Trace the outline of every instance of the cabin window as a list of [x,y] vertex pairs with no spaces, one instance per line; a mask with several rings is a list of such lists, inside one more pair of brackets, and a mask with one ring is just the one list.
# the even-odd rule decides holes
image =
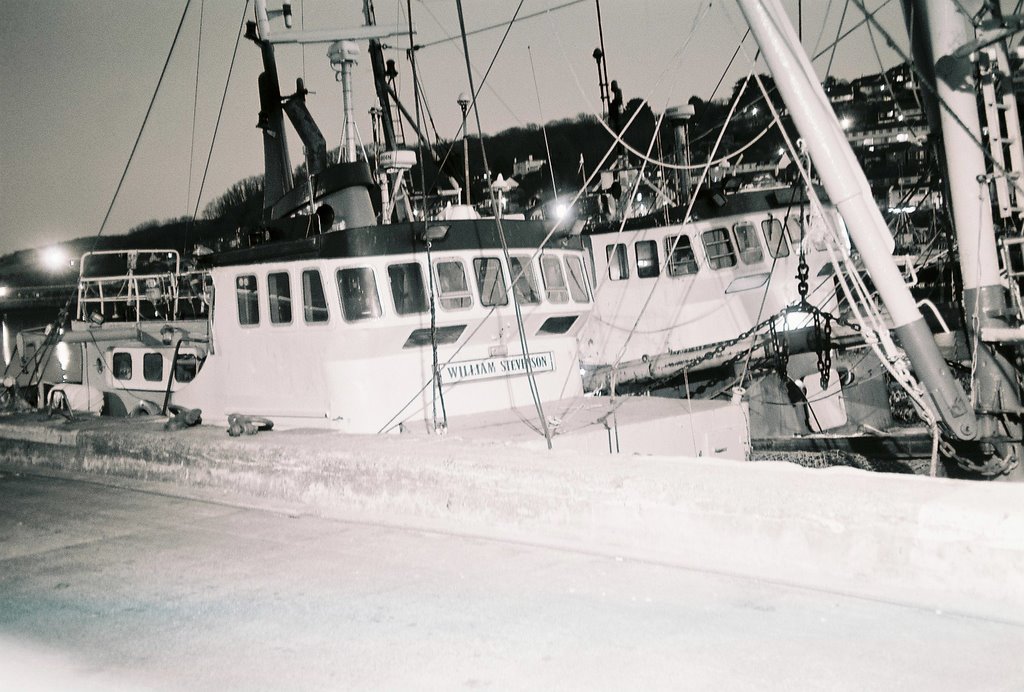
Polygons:
[[114,378],[120,380],[131,380],[133,375],[132,361],[131,354],[122,352],[112,354],[112,370]]
[[653,240],[644,240],[635,242],[635,249],[637,268],[637,276],[640,278],[650,278],[659,276],[659,263],[657,242]]
[[587,275],[582,262],[580,258],[575,256],[566,256],[565,259],[568,272],[568,281],[570,294],[574,302],[579,303],[585,303],[589,302],[589,295],[587,287]]
[[788,245],[785,239],[785,235],[781,220],[770,218],[761,223],[763,233],[770,255],[774,258],[788,257],[790,253]]
[[268,290],[269,310],[271,322],[275,324],[286,324],[291,323],[292,317],[289,276],[287,272],[277,272],[268,274]]
[[539,304],[541,300],[537,282],[532,263],[528,257],[518,257],[512,256],[510,260],[510,270],[514,283],[513,288],[517,302],[521,304]]
[[416,262],[389,265],[388,272],[392,296],[396,313],[402,315],[421,313],[428,311],[428,307],[421,266]]
[[757,236],[755,227],[751,224],[747,222],[742,222],[734,225],[734,231],[738,253],[743,262],[747,264],[758,263],[763,261],[763,252]]
[[482,305],[487,306],[508,305],[508,298],[506,284],[500,261],[496,258],[479,258],[474,260],[474,271],[478,288],[480,292]]
[[143,376],[146,381],[158,382],[163,380],[163,356],[159,353],[145,353],[143,356]]
[[664,241],[666,250],[668,271],[670,276],[682,276],[696,274],[699,269],[689,236],[683,235],[681,236],[667,236]]
[[239,323],[243,325],[258,325],[260,320],[259,313],[257,284],[255,275],[243,275],[236,278],[236,293]]
[[380,317],[382,313],[373,270],[368,267],[338,269],[336,277],[345,321],[357,321]]
[[719,269],[735,266],[737,261],[732,239],[727,228],[719,228],[706,231],[702,234],[702,240],[708,257],[710,268]]
[[437,280],[439,299],[442,308],[446,310],[457,310],[472,307],[472,298],[463,264],[457,260],[444,260],[435,263],[435,273]]
[[190,382],[194,379],[198,371],[198,359],[196,355],[192,354],[179,353],[175,361],[174,378],[177,382],[185,383]]
[[626,244],[613,244],[606,246],[606,254],[608,265],[608,276],[613,281],[629,279],[629,272],[626,248]]
[[790,241],[795,247],[799,247],[803,238],[803,228],[798,216],[787,216],[786,226]]
[[560,260],[557,256],[545,255],[540,258],[541,273],[546,293],[547,300],[552,303],[567,303],[569,299],[569,292]]
[[327,305],[327,301],[319,270],[311,269],[303,271],[302,280],[304,318],[306,323],[320,323],[327,322],[329,318],[329,311]]

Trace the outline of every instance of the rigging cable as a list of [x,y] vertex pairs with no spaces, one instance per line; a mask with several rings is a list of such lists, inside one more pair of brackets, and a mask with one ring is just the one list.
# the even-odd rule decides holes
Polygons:
[[548,159],[548,166],[552,184],[553,198],[557,198],[558,193],[552,164],[553,162],[541,101],[531,47],[528,45],[527,47],[536,95],[539,115],[542,123],[542,131],[546,152]]
[[191,4],[191,0],[186,0],[185,6],[155,88],[134,143],[112,198],[93,242],[93,250],[95,250],[100,236],[104,231],[109,218],[124,183],[132,161],[137,150],[165,76],[172,56],[179,39],[184,22]]
[[[192,0],[187,0],[154,90],[133,145],[111,200],[105,213],[99,228],[92,241],[91,252],[96,250],[101,236],[105,229],[124,183],[152,111],[158,94],[179,38]],[[59,310],[57,319],[61,324],[54,323],[53,329],[55,333],[58,328],[63,328],[63,322],[70,313],[72,303],[77,295],[77,286],[70,293],[63,307]],[[48,359],[50,350],[55,346],[57,339],[53,339],[50,344],[42,349],[42,354]]]
[[[518,11],[511,21],[512,24],[529,19],[578,4],[586,0],[571,0],[562,4],[519,17],[518,16]],[[467,36],[477,34],[504,27],[506,28],[506,36],[512,25],[503,22],[462,33],[463,39]],[[417,44],[412,46],[412,50],[417,50],[445,43],[456,40],[454,36],[449,37],[422,44]]]
[[245,17],[248,12],[249,0],[246,1],[243,7],[241,19],[226,78],[217,115],[204,169],[203,174],[197,194],[196,203],[192,213],[193,224],[197,216],[200,202],[209,170],[212,160],[212,156],[225,106],[227,93],[231,77],[238,53],[238,49],[245,25]]
[[[195,145],[195,135],[198,105],[198,97],[200,77],[203,20],[205,0],[201,0],[200,5],[195,81],[191,128],[189,169],[185,209],[187,214],[191,201],[192,179],[194,167]],[[187,248],[191,227],[194,222],[194,218],[187,218],[185,229],[183,248]]]
[[[417,138],[420,160],[420,174],[421,192],[423,196],[423,232],[425,241],[430,305],[430,334],[432,361],[432,424],[435,433],[445,433],[448,425],[438,352],[437,333],[436,291],[431,253],[432,243],[427,234],[428,219],[426,211],[427,201],[426,175],[423,160],[423,139]],[[421,116],[419,83],[414,53],[410,50],[409,59],[412,70],[417,132],[421,130]],[[410,43],[413,37],[411,0],[407,0],[408,23]],[[442,422],[439,427],[437,413],[438,402],[441,405]]]
[[[548,448],[552,448],[551,432],[543,408],[537,387],[524,327],[519,300],[514,289],[516,279],[512,278],[512,300],[530,389],[543,431]],[[489,182],[490,172],[487,160],[486,149],[483,145],[483,134],[474,85],[465,28],[462,0],[456,0],[468,79],[471,91],[474,95],[472,106],[480,139],[484,168]],[[497,207],[493,188],[488,185],[492,208],[496,210],[495,221],[505,261],[511,273],[511,263],[500,211]],[[523,4],[523,0],[520,0],[512,19],[509,23],[501,43],[503,44]],[[526,270],[521,268],[521,274]]]

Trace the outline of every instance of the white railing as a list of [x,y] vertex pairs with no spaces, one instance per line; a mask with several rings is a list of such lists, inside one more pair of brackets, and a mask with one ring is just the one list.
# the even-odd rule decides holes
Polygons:
[[150,320],[205,319],[208,313],[211,284],[208,273],[184,266],[178,251],[164,249],[146,250],[113,250],[89,252],[81,257],[78,290],[78,319],[101,323],[106,321],[123,322],[137,322]]

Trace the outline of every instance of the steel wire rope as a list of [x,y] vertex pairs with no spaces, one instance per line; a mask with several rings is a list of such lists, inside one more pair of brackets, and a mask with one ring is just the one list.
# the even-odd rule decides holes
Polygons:
[[[613,141],[603,157],[593,168],[591,174],[582,187],[576,192],[568,206],[573,206],[587,189],[600,172],[603,165],[619,146],[626,146],[621,134],[614,133],[607,126],[603,120],[599,120],[603,127],[612,135]],[[695,15],[689,36],[685,40],[680,48],[676,50],[674,57],[680,58],[688,46],[690,41],[695,34],[699,25],[706,18],[710,5]],[[635,109],[632,115],[622,129],[623,133],[629,130],[632,125],[641,112],[643,105],[649,103],[645,97],[642,101],[641,106]],[[583,96],[585,101],[590,102],[580,83],[579,75],[571,68],[571,64],[566,57],[565,64],[570,65],[570,71],[577,86],[577,88]],[[559,49],[565,59],[564,42],[556,29],[555,31],[558,42]],[[664,80],[668,71],[668,66],[661,73],[655,85],[656,86]],[[593,299],[596,307],[598,295],[602,286],[597,286],[593,293]],[[577,346],[575,354],[578,358],[582,346],[577,342]],[[625,223],[625,218],[624,218],[617,235],[622,233]],[[646,163],[650,159],[640,154],[641,159]],[[655,128],[655,133],[654,137],[657,138],[657,128]],[[561,222],[560,219],[556,224],[556,229]],[[594,319],[595,315],[591,315],[589,319]],[[690,208],[692,209],[692,199]],[[735,58],[736,52],[732,57]],[[597,317],[600,322],[600,316]],[[639,183],[639,177],[637,183]]]
[[[611,371],[612,394],[614,395],[616,371],[635,330],[643,314],[646,310],[665,271],[660,271],[656,278],[638,315],[633,327],[627,337],[613,363],[610,367]],[[696,187],[698,191],[704,184],[710,172],[711,166],[710,161],[705,163]],[[679,241],[682,235],[677,235],[671,248],[667,250],[665,263],[660,269],[667,268],[669,259],[677,249]],[[684,218],[683,225],[690,219],[693,207],[696,201],[696,194],[689,198]],[[724,138],[726,127],[722,127],[711,152],[713,156]],[[624,215],[616,236],[617,240],[624,231],[626,219]],[[727,119],[730,120],[739,102],[739,97],[734,102]],[[740,89],[740,97],[745,90],[749,81],[749,74]],[[655,128],[655,137],[657,137],[657,128]]]
[[[537,386],[518,297],[514,288],[515,284],[513,280],[511,290],[520,343],[523,353],[530,391],[543,429],[548,449],[552,448],[551,432],[545,415]],[[511,260],[501,217],[501,211],[498,207],[493,187],[488,186],[492,209],[496,209],[495,221],[506,265],[511,269]],[[465,25],[462,0],[456,0],[467,73],[471,92],[476,94],[469,55],[468,43],[465,33]],[[490,171],[487,159],[486,148],[483,142],[483,133],[477,100],[474,96],[472,106],[479,136],[481,140],[481,147],[484,169],[490,180]],[[501,44],[505,41],[524,0],[520,0],[512,19],[509,23]]]
[[[615,144],[621,139],[617,138],[594,168],[581,189],[577,191],[568,205],[573,206],[583,193],[598,176],[601,168],[615,150]],[[420,388],[377,432],[383,432],[392,428],[395,421],[433,381],[428,379]],[[561,218],[553,225],[531,257],[531,261],[539,255],[543,247],[564,224]],[[482,320],[469,334],[467,339],[463,346],[457,347],[445,363],[446,366],[460,353],[466,344],[484,325]],[[484,76],[484,81],[488,77],[499,52],[504,42],[503,38]],[[641,112],[638,108],[623,127],[628,128]],[[588,300],[596,301],[596,292],[588,290]],[[485,316],[485,319],[495,312],[498,307],[492,306]],[[482,83],[480,87],[473,95],[474,102],[484,84]],[[506,294],[511,291],[514,284],[514,279],[506,289]],[[578,75],[571,71],[580,89]],[[517,279],[524,274],[522,270],[512,278]],[[575,353],[579,355],[579,345]]]
[[[378,433],[391,429],[392,425],[397,419],[433,381],[432,377],[421,386],[419,390],[383,425],[379,428]],[[473,89],[472,72],[467,49],[464,53],[471,86],[472,102],[476,116],[478,130],[482,136],[482,128],[480,124],[479,113],[476,107],[476,98],[483,86],[483,81],[478,89]],[[516,311],[521,343],[525,341],[518,304],[513,289],[516,280],[523,275],[525,270],[521,270],[519,274],[513,275],[513,279],[506,288],[506,297],[511,291]],[[497,306],[492,306],[483,319],[470,333],[463,345],[455,349],[444,365],[450,363],[462,350],[469,340],[483,327],[485,320],[496,312]],[[504,44],[512,25],[510,22],[506,32],[499,44],[484,76],[485,82]],[[509,261],[503,229],[499,217],[496,221],[507,265]],[[524,347],[524,355],[531,386],[531,396],[536,393],[532,373],[532,367],[529,361],[528,355]],[[551,445],[550,436],[546,420],[542,414],[544,408],[540,407],[541,413],[541,421],[549,448]],[[556,224],[541,242],[541,247],[548,242],[560,225]],[[461,20],[461,0],[459,0],[460,18]],[[539,248],[532,257],[536,257],[540,250]],[[495,203],[492,190],[492,205]],[[519,9],[524,1],[520,0]],[[535,403],[539,405],[539,401],[535,399]]]
[[[124,183],[151,114],[179,38],[192,1],[187,0],[159,76],[131,150],[112,197],[97,232],[93,237],[90,252],[95,251],[98,246],[99,240],[105,229]],[[65,321],[70,313],[71,305],[77,294],[77,284],[75,289],[71,291],[64,305],[58,312],[58,320]],[[50,346],[44,349],[45,359],[49,359],[49,351],[54,348],[58,340],[54,339]],[[53,330],[63,329],[63,324],[57,326],[54,322]]]
[[194,223],[198,214],[198,210],[212,160],[212,156],[216,141],[226,102],[227,93],[238,53],[238,49],[245,25],[245,15],[247,14],[250,0],[246,0],[244,4],[238,32],[236,37],[231,59],[226,77],[212,136],[202,177],[196,199],[196,204],[193,210],[192,219]]
[[[432,244],[427,235],[428,221],[426,213],[426,198],[427,192],[425,166],[420,164],[420,181],[422,189],[424,210],[423,219],[423,234],[425,240],[429,295],[430,331],[432,366],[432,423],[435,434],[447,432],[448,422],[441,378],[438,353],[437,330],[436,295],[432,257]],[[414,53],[410,51],[409,58],[413,76],[414,101],[416,110],[417,130],[420,131],[421,117],[419,83]],[[411,43],[413,34],[411,0],[407,0],[409,37]],[[442,425],[438,427],[437,411],[438,403],[440,403],[442,415]],[[423,161],[423,141],[418,138],[420,160]]]
[[[199,23],[197,43],[197,50],[195,80],[191,127],[189,162],[189,168],[185,209],[187,217],[190,205],[194,167],[195,147],[195,135],[198,105],[198,99],[200,76],[202,48],[202,34],[205,0],[200,0]],[[187,247],[191,226],[195,222],[192,217],[186,222],[183,247]]]
[[537,100],[538,112],[542,123],[541,127],[548,161],[548,166],[552,185],[553,197],[557,198],[558,193],[553,168],[553,161],[542,107],[534,62],[531,48],[528,44],[527,49],[529,57],[536,99]]

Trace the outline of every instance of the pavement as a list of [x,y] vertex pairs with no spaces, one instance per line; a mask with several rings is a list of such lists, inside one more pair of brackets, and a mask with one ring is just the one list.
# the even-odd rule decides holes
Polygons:
[[0,691],[319,690],[716,690],[763,692],[800,690],[863,691],[1017,692],[1024,688],[1024,666],[1011,644],[1024,639],[1024,626],[601,554],[247,508],[122,487],[141,482],[120,479],[78,480],[0,471]]
[[162,419],[83,419],[73,422],[36,413],[0,418],[0,468],[146,484],[169,493],[339,519],[563,548],[701,570],[1018,624],[1024,623],[1024,485],[864,472],[849,468],[808,469],[783,462],[753,462],[678,456],[609,455],[561,449],[547,450],[457,434],[358,436],[307,430],[266,432],[232,439],[222,428],[206,426],[165,432]]

